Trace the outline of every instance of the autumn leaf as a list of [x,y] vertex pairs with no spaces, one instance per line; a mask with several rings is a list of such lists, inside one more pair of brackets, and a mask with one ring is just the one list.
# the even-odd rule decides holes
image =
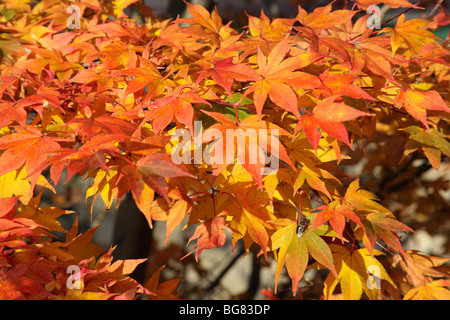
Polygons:
[[168,126],[172,122],[174,117],[179,122],[187,126],[192,135],[193,133],[193,123],[194,109],[192,103],[210,105],[210,103],[204,99],[197,93],[193,89],[189,90],[188,86],[179,86],[167,95],[150,105],[150,111],[145,115],[145,121],[152,120],[153,130],[158,134]]
[[287,225],[275,232],[271,237],[272,241],[273,250],[279,249],[277,256],[277,265],[275,273],[275,293],[277,290],[277,284],[283,265],[286,264],[287,271],[292,281],[293,294],[296,295],[298,283],[302,278],[308,263],[308,253],[315,259],[326,267],[331,270],[332,274],[337,278],[338,275],[335,269],[331,252],[329,247],[323,239],[315,231],[311,230],[304,231],[302,235],[298,237],[297,230],[297,223],[291,220]]
[[271,20],[265,15],[264,10],[261,10],[260,17],[250,16],[252,15],[247,14],[248,20],[248,25],[250,33],[253,37],[260,37],[264,39],[273,39],[277,37],[281,40],[286,33],[287,33],[290,27],[290,23],[287,22],[290,20],[286,19],[276,18]]
[[149,154],[138,161],[136,165],[128,165],[122,169],[122,174],[120,179],[125,179],[130,189],[138,207],[143,212],[151,227],[151,216],[152,218],[151,208],[154,198],[154,193],[156,192],[162,196],[167,202],[170,202],[168,195],[169,190],[166,178],[183,177],[193,177],[193,176],[176,165],[171,162],[165,154]]
[[241,82],[254,80],[258,78],[257,74],[250,66],[243,64],[233,64],[233,59],[231,56],[230,58],[219,60],[213,61],[213,66],[209,68],[204,66],[204,70],[199,72],[199,75],[196,81],[196,85],[197,84],[204,79],[210,78],[220,86],[225,89],[231,100],[233,96],[231,89],[232,85],[234,81],[241,81]]
[[[282,160],[294,168],[292,161],[289,158],[285,148],[280,141],[278,137],[283,135],[290,136],[288,132],[276,125],[265,120],[259,121],[256,115],[249,116],[238,122],[232,120],[228,117],[220,113],[202,110],[202,112],[210,116],[219,122],[208,128],[205,132],[203,142],[210,142],[214,136],[214,144],[209,151],[212,157],[218,157],[219,161],[212,163],[219,168],[214,172],[217,176],[229,163],[229,157],[236,158],[248,172],[252,174],[259,186],[262,188],[262,177],[265,166],[268,163],[269,153],[279,158],[269,160],[274,161]],[[217,134],[209,134],[215,130],[221,131],[221,136],[217,137]],[[217,156],[221,155],[222,159]],[[229,153],[232,149],[232,154]],[[237,142],[235,143],[235,136]]]
[[410,289],[404,297],[405,300],[450,300],[450,291],[448,288],[450,285],[450,280],[436,280],[421,286],[414,288]]
[[[0,198],[4,198],[11,197],[15,195],[20,197],[21,203],[26,204],[33,196],[31,187],[32,188],[30,179],[24,167],[15,171],[12,171],[0,176]],[[56,193],[54,188],[43,175],[39,175],[36,181],[36,186],[38,186],[46,188],[54,193]]]
[[345,227],[346,219],[349,219],[358,224],[362,226],[360,218],[351,210],[352,206],[348,205],[339,205],[336,203],[329,203],[331,204],[321,206],[315,209],[320,210],[317,215],[311,228],[312,230],[323,224],[328,221],[330,225],[338,234],[342,241],[344,240],[343,233]]
[[15,218],[24,218],[29,219],[34,221],[43,227],[49,229],[47,230],[62,232],[67,232],[61,225],[57,218],[65,214],[73,213],[70,211],[63,210],[55,207],[43,207],[39,208],[40,201],[42,193],[41,193],[29,201],[26,207],[17,214]]
[[325,94],[324,97],[328,97],[336,95],[345,95],[355,99],[375,100],[366,92],[358,86],[353,84],[357,77],[355,75],[338,73],[330,74],[328,70],[319,76],[322,84],[317,91],[321,91]]
[[[404,7],[404,8],[408,8],[423,9],[411,3],[407,0],[385,0],[387,1],[382,1],[382,3],[394,9]],[[377,0],[357,0],[355,1],[361,9],[366,10],[369,6],[373,5],[377,5],[381,2]]]
[[378,238],[382,239],[385,243],[393,249],[402,253],[404,252],[398,236],[396,232],[414,232],[411,228],[402,223],[390,216],[386,213],[377,212],[373,212],[368,214],[362,222],[364,226],[365,232],[363,238],[363,242],[370,252],[371,252]]
[[308,53],[301,55],[285,58],[289,50],[288,35],[283,40],[276,45],[266,58],[258,47],[258,67],[259,79],[248,89],[246,90],[245,95],[253,92],[253,98],[259,119],[261,119],[261,113],[268,96],[276,105],[294,114],[298,119],[300,115],[297,104],[297,96],[293,88],[308,89],[312,89],[318,87],[320,83],[319,79],[314,75],[294,70],[302,68],[310,64],[321,57],[320,55],[313,55]]
[[424,125],[427,130],[429,127],[427,120],[427,110],[432,110],[450,112],[450,109],[442,98],[437,91],[433,90],[427,91],[421,91],[413,89],[405,89],[407,90],[400,89],[396,98],[395,99],[395,106],[399,108],[403,107],[411,116],[418,120]]
[[139,0],[113,0],[112,3],[112,4],[114,15],[115,16],[119,18],[121,17],[125,17],[125,13],[122,11],[126,8],[132,4],[138,1]]
[[416,250],[405,250],[405,254],[395,254],[393,261],[394,266],[400,265],[401,268],[406,272],[408,281],[415,287],[417,288],[421,286],[426,285],[430,282],[431,277],[437,278],[446,277],[445,269],[441,271],[439,268],[447,262],[450,258],[425,255]]
[[361,220],[365,232],[362,239],[364,244],[371,254],[378,238],[382,239],[386,244],[395,250],[404,253],[398,236],[396,232],[413,232],[412,229],[394,218],[396,217],[386,208],[376,202],[377,198],[375,195],[365,190],[359,188],[359,178],[351,183],[347,189],[344,199],[349,204],[353,205],[355,210],[368,213]]
[[378,198],[372,193],[366,190],[360,188],[359,179],[356,179],[349,185],[345,194],[344,198],[347,203],[352,205],[359,210],[370,212],[375,212],[390,213],[390,211],[386,208],[377,202]]
[[434,42],[437,37],[434,33],[425,29],[429,22],[428,20],[422,19],[410,19],[405,22],[405,14],[401,14],[398,19],[395,28],[387,27],[382,29],[379,33],[387,32],[391,32],[391,36],[392,58],[399,48],[405,43],[409,51],[408,55],[412,57],[416,56],[426,44]]
[[[347,43],[341,40],[332,38],[328,38],[325,44],[342,57],[351,70],[351,73],[358,73],[366,68],[376,75],[380,76],[394,84],[401,85],[393,75],[392,65],[396,65],[403,66],[406,62],[405,58],[397,54],[393,56],[392,51],[387,49],[387,48],[390,43],[390,39],[386,37],[370,37],[373,29],[367,29],[356,39],[354,44],[349,48]],[[325,39],[321,39],[323,44]]]
[[164,269],[165,265],[159,267],[145,283],[144,286],[146,289],[150,291],[150,294],[146,294],[149,300],[176,300],[180,299],[180,294],[175,292],[182,278],[177,278],[173,279],[160,283],[160,275],[162,270]]
[[222,19],[215,8],[210,15],[207,9],[200,5],[196,4],[192,4],[188,2],[184,1],[190,14],[191,14],[192,18],[184,18],[175,20],[179,23],[187,23],[192,24],[195,26],[199,26],[202,28],[200,30],[194,29],[190,32],[193,32],[201,37],[207,36],[214,45],[218,45],[220,41],[220,35],[222,27]]
[[442,153],[450,158],[450,143],[446,139],[445,135],[444,135],[439,131],[433,128],[428,130],[415,126],[411,126],[409,127],[401,129],[410,134],[409,139],[410,139],[405,146],[405,149],[403,158],[421,147],[425,155],[435,169],[439,168]]
[[23,275],[29,266],[26,263],[18,264],[11,268],[5,267],[0,267],[0,300],[24,300],[28,297],[41,298],[39,299],[53,298],[53,295],[46,290],[44,288],[38,281],[29,278]]
[[347,130],[341,122],[351,120],[363,116],[369,116],[374,115],[353,108],[343,103],[334,103],[338,96],[334,96],[327,98],[315,106],[311,114],[305,114],[301,116],[295,130],[294,135],[303,127],[306,136],[316,152],[321,135],[319,128],[331,136],[343,142],[351,147]]
[[133,78],[128,84],[126,89],[124,93],[124,99],[130,94],[135,93],[146,88],[149,96],[155,95],[162,79],[162,78],[156,67],[150,62],[142,58],[138,60],[140,60],[141,65],[137,68],[128,68],[122,71],[121,70],[121,74],[129,76]]
[[[325,298],[330,298],[338,283],[339,284],[345,300],[359,300],[363,292],[371,299],[378,299],[379,288],[370,282],[371,286],[367,284],[375,277],[375,281],[382,279],[388,281],[391,285],[395,286],[382,264],[375,257],[383,254],[375,249],[372,255],[366,248],[356,249],[352,249],[339,245],[331,244],[330,246],[338,275],[335,279],[330,273],[325,281],[324,294]],[[376,271],[375,275],[370,274]]]
[[313,12],[309,13],[303,9],[299,5],[299,11],[296,18],[302,25],[309,27],[315,30],[326,29],[333,29],[340,30],[339,26],[348,22],[348,20],[352,18],[356,11],[342,10],[332,10],[332,4],[328,4],[327,6],[317,7]]
[[6,150],[0,155],[0,176],[8,172],[14,171],[25,165],[26,172],[28,173],[31,180],[31,188],[33,188],[41,172],[36,172],[35,168],[47,159],[52,151],[60,148],[59,143],[52,137],[41,133],[39,129],[33,126],[26,126],[25,128],[21,127],[17,127],[15,133],[13,134],[0,137],[0,149]]
[[198,261],[198,257],[204,249],[218,248],[222,247],[226,241],[226,235],[225,230],[230,231],[230,229],[225,225],[225,221],[223,217],[217,216],[207,220],[201,221],[195,230],[194,234],[192,235],[187,244],[194,240],[197,240],[197,243],[193,250],[185,256],[189,255],[196,250],[195,257]]
[[176,200],[172,203],[168,203],[162,198],[157,198],[154,203],[150,210],[145,210],[144,215],[145,215],[150,226],[152,226],[152,220],[159,221],[166,221],[166,236],[163,243],[163,247],[165,245],[170,235],[173,231],[184,219],[192,210],[192,206],[182,199]]

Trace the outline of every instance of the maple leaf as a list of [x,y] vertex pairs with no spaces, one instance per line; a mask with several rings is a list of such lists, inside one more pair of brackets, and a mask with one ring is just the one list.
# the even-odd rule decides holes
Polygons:
[[391,36],[392,58],[403,43],[408,47],[409,51],[406,58],[412,57],[418,55],[424,45],[435,42],[435,38],[440,38],[430,31],[426,30],[425,28],[430,22],[424,19],[412,19],[405,21],[405,14],[401,14],[398,19],[395,28],[387,27],[382,29],[379,33],[387,32],[391,32]]
[[324,97],[328,97],[336,95],[345,95],[355,99],[375,100],[366,92],[358,86],[353,84],[353,82],[357,77],[356,75],[337,73],[329,74],[329,70],[325,70],[319,77],[322,83],[322,85],[317,90],[325,93]]
[[330,225],[338,234],[343,242],[343,233],[345,226],[346,218],[347,218],[362,226],[363,226],[360,219],[351,209],[352,206],[348,205],[339,205],[334,202],[321,206],[315,209],[321,210],[317,215],[311,228],[312,230],[323,224],[328,221]]
[[28,264],[22,263],[24,264],[18,264],[10,268],[3,266],[0,267],[0,300],[24,300],[29,297],[37,299],[53,298],[53,295],[49,292],[37,281],[29,278],[24,275],[28,268]]
[[403,7],[407,8],[424,9],[411,3],[407,0],[387,0],[383,1],[373,0],[357,0],[355,1],[361,9],[366,10],[369,6],[378,4],[381,2],[386,5],[392,8],[398,8]]
[[92,139],[98,140],[101,137],[93,138],[100,133],[122,136],[125,135],[131,135],[136,128],[130,123],[122,119],[115,117],[110,114],[106,113],[96,113],[89,117],[76,117],[67,122],[67,126],[76,132],[83,140]]
[[317,154],[317,149],[321,135],[319,128],[331,136],[343,142],[351,148],[347,130],[341,122],[344,121],[348,121],[363,116],[372,116],[374,115],[356,109],[349,106],[344,103],[335,103],[335,100],[340,96],[334,96],[327,98],[314,107],[312,114],[305,114],[300,117],[295,130],[294,135],[298,132],[300,128],[304,128],[305,134]]
[[375,195],[365,190],[359,188],[359,178],[350,184],[344,197],[345,201],[350,204],[353,205],[356,210],[366,212],[368,213],[361,221],[364,226],[365,233],[362,240],[368,250],[372,253],[375,244],[378,238],[381,238],[390,247],[403,253],[404,252],[397,234],[395,233],[401,231],[414,232],[411,228],[395,219],[395,216],[386,208],[376,202],[377,198]]
[[151,62],[140,57],[139,59],[141,66],[138,68],[128,68],[122,71],[121,70],[121,74],[130,76],[134,77],[128,84],[126,89],[124,93],[123,99],[125,99],[129,94],[134,93],[147,87],[148,96],[152,96],[158,93],[157,90],[160,84],[162,77],[158,71],[155,65],[151,63]]
[[66,168],[67,172],[66,181],[70,180],[77,173],[84,173],[88,168],[99,167],[109,171],[107,164],[106,166],[107,159],[106,155],[112,156],[116,156],[120,155],[120,149],[114,143],[122,141],[128,136],[117,134],[98,134],[90,140],[81,145],[78,149],[61,148],[57,150],[52,151],[48,158],[41,162],[39,166],[32,172],[40,172],[51,164],[50,175],[52,180],[58,184],[62,169]]
[[326,29],[330,29],[341,30],[339,26],[347,23],[352,18],[356,11],[351,12],[348,10],[332,10],[332,4],[328,4],[327,6],[317,7],[313,12],[309,13],[298,5],[298,13],[296,19],[304,26],[306,26],[315,30]]
[[428,284],[430,282],[429,277],[446,277],[447,275],[445,271],[440,271],[439,267],[445,264],[449,259],[445,257],[440,257],[425,255],[416,250],[405,250],[405,254],[395,254],[394,259],[393,265],[396,266],[400,264],[401,268],[406,272],[408,281],[415,287],[417,287]]
[[432,128],[428,130],[415,126],[411,126],[406,128],[400,129],[410,134],[409,139],[411,140],[406,143],[404,152],[403,159],[409,154],[413,152],[421,147],[424,153],[434,168],[437,169],[439,168],[441,157],[441,153],[445,154],[446,156],[450,157],[450,143],[446,139],[444,135],[436,129]]
[[118,172],[116,168],[108,167],[108,170],[101,170],[95,171],[94,180],[91,186],[87,189],[86,194],[86,202],[89,197],[94,196],[91,207],[91,213],[92,215],[93,208],[98,195],[100,194],[103,201],[107,210],[109,210],[117,196],[118,192],[118,188],[115,186],[118,178]]
[[137,60],[137,56],[135,51],[130,48],[130,45],[124,42],[116,40],[112,42],[101,48],[101,58],[103,63],[102,67],[107,70],[126,68],[128,69],[132,69],[136,67]]
[[27,113],[24,106],[13,102],[7,101],[0,101],[0,127],[3,127],[7,125],[12,121],[17,121],[21,126],[25,126],[27,118]]
[[32,220],[39,224],[39,225],[52,231],[65,232],[67,231],[61,226],[61,223],[56,219],[65,214],[73,213],[73,211],[68,211],[64,210],[54,207],[38,207],[40,203],[41,199],[42,192],[28,202],[26,207],[18,213],[17,212],[16,218],[24,218]]
[[192,240],[197,240],[197,243],[193,250],[185,256],[189,255],[196,250],[195,257],[198,261],[198,257],[203,250],[208,249],[215,248],[220,248],[225,244],[226,240],[226,235],[225,230],[230,231],[230,230],[225,224],[225,218],[218,216],[207,220],[201,221],[199,226],[196,228],[194,233],[189,240],[188,245]]
[[437,280],[415,288],[410,289],[404,297],[405,300],[450,300],[450,290],[446,287],[450,287],[450,280]]
[[302,89],[312,89],[320,86],[320,80],[315,76],[311,74],[294,70],[302,68],[321,58],[321,55],[308,53],[291,57],[284,59],[289,50],[288,40],[290,35],[286,35],[284,39],[275,46],[266,58],[258,47],[258,68],[259,77],[251,87],[245,91],[245,95],[252,93],[254,102],[259,119],[261,119],[262,110],[267,97],[274,103],[280,107],[289,111],[299,118],[300,116],[297,104],[297,96],[292,87]]
[[404,107],[407,112],[413,117],[418,120],[428,129],[429,129],[426,116],[427,116],[426,110],[432,110],[450,112],[450,109],[442,98],[437,91],[433,90],[427,91],[423,91],[412,89],[400,89],[396,98],[395,99],[395,106],[399,108]]
[[199,72],[199,75],[196,81],[197,86],[203,79],[211,77],[212,80],[225,89],[231,100],[233,96],[231,89],[234,80],[239,81],[249,81],[253,80],[258,79],[258,75],[250,66],[243,64],[233,64],[233,57],[224,59],[218,60],[213,61],[213,67],[204,67],[204,70]]
[[238,239],[243,239],[247,255],[251,244],[253,242],[259,245],[264,256],[267,259],[270,229],[273,227],[268,222],[275,219],[274,213],[270,205],[268,195],[264,192],[257,189],[253,189],[243,188],[242,184],[247,182],[237,182],[229,189],[235,196],[234,200],[223,211],[232,217],[229,225],[232,232],[232,244],[233,248]]
[[99,30],[104,33],[107,37],[114,38],[130,38],[132,39],[136,37],[136,36],[127,26],[120,24],[120,21],[109,21],[106,23],[102,24],[98,24],[94,26],[93,25],[93,29]]
[[447,50],[444,49],[439,43],[435,42],[431,42],[426,44],[420,49],[420,51],[416,58],[411,58],[411,61],[417,61],[415,62],[425,61],[429,61],[435,63],[441,64],[446,66],[450,66],[449,62],[445,61],[445,57],[448,55]]
[[50,152],[60,148],[59,143],[55,141],[55,138],[42,134],[39,129],[28,124],[26,127],[15,127],[15,133],[1,137],[0,138],[0,149],[7,149],[0,155],[0,176],[8,172],[17,170],[23,165],[25,165],[26,172],[28,173],[31,181],[31,188],[32,190],[41,172],[38,172],[34,169],[37,167],[48,158]]
[[389,37],[370,37],[373,29],[366,29],[355,41],[353,45],[339,39],[331,38],[321,38],[320,42],[328,47],[337,55],[342,58],[349,67],[351,74],[359,74],[365,67],[373,73],[382,77],[397,85],[401,85],[393,75],[392,70],[392,64],[403,65],[407,62],[403,57],[397,54],[393,58],[391,50],[386,49],[390,43]]
[[[15,171],[8,172],[0,177],[0,198],[6,198],[11,196],[16,195],[20,196],[21,203],[26,204],[32,197],[31,181],[24,167],[20,169]],[[46,188],[50,190],[54,193],[56,193],[54,188],[43,175],[39,175],[35,183],[39,186]]]
[[[227,161],[232,145],[233,159],[235,154],[239,162],[247,171],[253,175],[258,184],[262,189],[262,180],[263,170],[268,159],[268,152],[274,155],[278,155],[279,159],[285,162],[295,169],[284,147],[279,140],[274,139],[276,130],[278,136],[286,135],[290,135],[287,131],[272,123],[263,120],[259,121],[256,115],[249,116],[238,122],[232,120],[228,117],[220,113],[201,110],[206,114],[210,116],[220,123],[214,124],[205,131],[204,135],[208,134],[209,138],[204,138],[204,142],[209,142],[212,138],[208,132],[215,132],[212,130],[219,130],[223,134],[218,137],[214,137],[215,148],[222,146],[223,149],[215,151],[222,155],[221,162],[217,161],[218,170],[215,171],[216,176],[225,169],[229,163]],[[234,136],[237,136],[237,144],[234,143]],[[245,143],[244,148],[240,142]],[[209,151],[212,155],[213,150]]]
[[187,126],[192,135],[193,133],[193,123],[194,109],[191,103],[204,104],[211,106],[209,102],[204,99],[194,90],[184,90],[190,87],[186,85],[177,87],[171,92],[170,92],[164,97],[157,100],[152,104],[150,105],[150,109],[145,117],[144,121],[152,120],[153,129],[157,135],[168,126],[172,121],[174,117],[179,122]]
[[321,192],[331,199],[332,197],[330,193],[327,188],[327,184],[325,183],[324,179],[331,179],[335,182],[340,183],[337,178],[330,173],[319,166],[310,162],[305,162],[298,174],[293,184],[294,193],[302,187],[303,187],[305,180],[310,187],[310,188]]
[[392,248],[397,251],[404,252],[398,236],[396,232],[404,231],[405,232],[414,232],[411,228],[391,217],[387,213],[375,212],[368,214],[362,222],[364,225],[365,233],[363,236],[363,242],[371,253],[378,237],[381,239],[388,245]]
[[132,4],[136,2],[138,2],[138,0],[113,0],[111,4],[113,9],[114,16],[118,18],[121,18],[126,17],[126,14],[122,11],[126,8]]
[[334,264],[330,248],[317,232],[318,230],[312,230],[308,228],[300,237],[297,233],[297,222],[291,220],[282,228],[276,231],[271,237],[273,250],[279,249],[277,256],[277,264],[275,274],[275,293],[277,290],[277,284],[283,265],[286,264],[287,271],[292,281],[293,294],[296,295],[298,283],[302,278],[308,262],[308,253],[317,261],[329,269],[336,278],[338,277]]
[[286,19],[276,18],[271,20],[267,17],[262,9],[259,17],[252,16],[246,13],[248,20],[248,26],[250,33],[253,37],[260,37],[263,39],[271,39],[278,38],[281,40],[285,34],[289,31],[293,19]]
[[170,235],[173,231],[184,219],[186,215],[192,211],[192,207],[185,201],[181,199],[176,200],[170,204],[166,202],[163,198],[159,198],[154,201],[153,205],[150,210],[146,210],[144,213],[150,226],[152,226],[152,220],[161,221],[166,221],[166,235],[163,243],[163,247],[165,245]]
[[[200,37],[204,38],[206,36],[214,45],[218,46],[220,42],[221,38],[221,31],[223,27],[221,18],[217,11],[216,7],[210,14],[207,9],[200,5],[196,4],[192,4],[186,1],[184,1],[190,14],[191,14],[192,18],[188,18],[178,19],[174,22],[179,23],[187,23],[192,25],[190,32],[196,34]],[[199,29],[195,27],[201,27]]]
[[390,213],[390,211],[386,208],[377,202],[378,198],[372,193],[363,189],[360,189],[359,179],[352,181],[348,187],[344,197],[345,201],[350,204],[355,206],[358,210],[362,210],[370,212],[375,212]]
[[132,192],[133,197],[139,209],[143,212],[147,219],[150,226],[152,226],[151,221],[151,207],[154,197],[154,192],[158,193],[169,203],[168,192],[168,187],[166,178],[183,177],[194,177],[169,160],[168,156],[163,154],[150,154],[143,157],[134,165],[129,165],[122,168],[122,172],[123,176],[119,179],[125,179]]
[[[351,249],[341,245],[331,244],[330,246],[338,275],[338,277],[328,276],[324,283],[324,297],[329,298],[339,282],[345,300],[360,300],[363,290],[370,299],[377,299],[379,290],[376,286],[372,287],[368,285],[369,281],[369,277],[376,277],[387,281],[394,286],[395,286],[382,264],[373,256],[382,255],[383,253],[377,250],[373,250],[373,255],[365,248],[357,249]],[[377,271],[375,275],[370,274],[375,267]]]
[[175,292],[178,285],[182,278],[177,278],[173,279],[160,283],[160,274],[166,265],[162,265],[164,266],[159,267],[145,283],[144,286],[147,290],[149,290],[151,294],[147,294],[148,300],[176,300],[180,299],[180,294]]

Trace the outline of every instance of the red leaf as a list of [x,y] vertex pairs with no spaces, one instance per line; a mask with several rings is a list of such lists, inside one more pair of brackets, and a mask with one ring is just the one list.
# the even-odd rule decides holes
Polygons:
[[373,114],[366,113],[353,108],[343,103],[336,103],[334,102],[339,96],[332,96],[324,100],[315,107],[312,115],[304,114],[300,119],[295,130],[294,135],[300,128],[304,128],[306,136],[316,152],[321,135],[317,130],[320,128],[331,136],[346,143],[350,147],[352,147],[348,138],[348,133],[344,125],[339,122],[348,121],[363,116],[372,116]]

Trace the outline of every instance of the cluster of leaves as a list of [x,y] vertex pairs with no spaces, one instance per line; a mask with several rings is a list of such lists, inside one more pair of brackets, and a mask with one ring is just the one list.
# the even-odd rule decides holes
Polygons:
[[[349,181],[337,165],[348,157],[348,150],[370,141],[375,131],[388,127],[392,135],[408,134],[403,156],[422,152],[436,169],[440,164],[442,155],[450,157],[448,89],[449,73],[448,50],[430,30],[437,28],[437,21],[420,19],[406,20],[401,14],[394,27],[375,30],[367,27],[368,14],[354,19],[359,10],[363,12],[372,1],[358,1],[352,10],[332,10],[331,4],[309,13],[300,8],[295,19],[273,19],[249,16],[248,30],[240,32],[223,23],[216,10],[211,13],[201,6],[186,3],[192,18],[160,21],[151,15],[151,10],[136,1],[80,1],[80,29],[67,29],[69,1],[44,0],[32,6],[26,1],[7,0],[1,6],[0,151],[1,208],[0,215],[0,298],[134,298],[143,293],[174,299],[179,278],[158,286],[160,270],[142,287],[127,276],[142,260],[111,262],[113,251],[104,252],[90,242],[94,229],[77,236],[76,222],[62,243],[48,231],[64,231],[55,219],[68,212],[56,208],[39,206],[40,197],[31,195],[37,185],[52,189],[66,169],[67,181],[76,175],[93,178],[85,198],[100,196],[108,209],[129,191],[148,222],[167,221],[166,239],[181,222],[197,226],[189,242],[196,241],[195,258],[204,250],[224,246],[229,231],[233,247],[241,239],[247,254],[253,245],[265,259],[276,259],[275,290],[284,265],[291,280],[294,295],[307,267],[330,270],[324,283],[323,298],[331,298],[339,289],[345,299],[359,299],[364,294],[369,298],[449,298],[447,272],[443,267],[446,259],[403,250],[398,232],[412,232],[370,192],[360,188],[359,179]],[[179,143],[170,138],[178,127],[194,131],[193,121],[202,121],[203,129],[257,129],[279,130],[281,145],[268,145],[266,153],[278,148],[280,167],[275,174],[261,175],[266,162],[222,164],[195,163],[175,165],[170,158]],[[65,285],[68,265],[78,265],[82,270],[83,290],[68,290]],[[124,7],[135,3],[146,21],[140,25],[123,14]],[[367,271],[371,265],[380,269],[381,290],[365,285],[371,276]],[[375,244],[382,241],[391,249],[393,262],[388,268]],[[310,222],[301,234],[297,232],[302,214]],[[407,1],[388,1],[392,7],[412,7]],[[214,142],[207,139],[193,148],[210,148]],[[48,172],[51,183],[42,173]],[[268,138],[258,135],[259,142]]]

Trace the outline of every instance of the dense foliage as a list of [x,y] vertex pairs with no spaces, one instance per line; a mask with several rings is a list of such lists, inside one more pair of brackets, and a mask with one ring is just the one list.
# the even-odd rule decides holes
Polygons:
[[[79,2],[48,0],[38,2],[7,0],[0,3],[0,80],[0,299],[134,299],[145,293],[149,298],[177,298],[178,278],[158,285],[161,268],[142,286],[128,276],[142,260],[123,260],[112,263],[113,249],[106,252],[91,242],[95,228],[78,235],[76,222],[70,230],[63,229],[57,218],[71,212],[40,203],[42,187],[54,191],[63,171],[68,172],[66,182],[77,175],[94,179],[85,197],[101,197],[108,209],[129,191],[148,222],[167,221],[166,239],[180,223],[197,227],[188,242],[195,242],[195,258],[204,250],[223,246],[231,233],[232,246],[242,240],[247,254],[254,247],[265,260],[275,259],[274,294],[284,267],[292,281],[293,295],[307,268],[330,270],[323,283],[323,298],[330,299],[340,292],[345,299],[383,299],[450,298],[446,258],[429,256],[403,248],[398,234],[414,230],[399,220],[393,209],[381,204],[376,195],[387,196],[401,208],[418,200],[412,192],[401,193],[401,177],[418,174],[411,170],[414,159],[424,159],[436,169],[450,158],[449,58],[448,43],[433,33],[440,23],[438,19],[406,19],[402,13],[392,27],[368,28],[366,9],[375,1],[357,1],[353,8],[332,10],[331,4],[309,13],[300,8],[296,19],[269,19],[262,12],[260,17],[248,16],[248,27],[238,31],[223,22],[217,11],[210,12],[198,5],[186,4],[192,17],[161,21],[151,15],[151,10],[136,1],[89,0]],[[219,154],[225,149],[226,130],[232,130],[243,143],[232,150],[233,163],[208,162],[204,155],[199,161],[194,154]],[[391,171],[378,173],[384,180],[359,178],[345,171],[346,166],[360,161],[365,153],[365,173],[379,166]],[[437,192],[449,183],[441,180],[432,185],[435,195],[433,209],[418,207],[426,215],[446,215],[444,201]],[[174,135],[182,129],[200,140],[182,149]],[[131,3],[137,6],[146,23],[139,25],[122,12]],[[81,288],[70,288],[68,266],[78,266]],[[405,0],[387,1],[391,7],[413,7]],[[222,134],[222,139],[211,139],[206,128]],[[193,154],[180,163],[174,162],[174,154],[182,155]],[[78,5],[80,17],[75,10],[67,10],[70,5]],[[258,161],[249,161],[255,152],[260,156]],[[58,238],[54,232],[66,233]]]

